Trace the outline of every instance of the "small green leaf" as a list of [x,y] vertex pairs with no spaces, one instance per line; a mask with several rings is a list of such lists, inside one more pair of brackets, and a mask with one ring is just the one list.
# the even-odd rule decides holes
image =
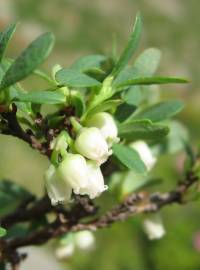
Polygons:
[[71,104],[75,107],[76,115],[79,117],[81,117],[85,110],[85,101],[83,97],[80,93],[81,92],[77,92],[77,90],[74,94],[73,91],[71,91],[70,100],[70,104]]
[[122,54],[116,64],[112,72],[112,75],[115,77],[119,74],[121,70],[123,70],[134,53],[138,47],[138,46],[140,39],[142,26],[142,22],[140,14],[137,14],[133,30],[126,48],[124,50]]
[[139,56],[134,63],[133,67],[127,67],[120,72],[120,73],[114,82],[113,85],[118,85],[132,79],[137,78],[135,79],[142,77],[148,77],[153,75],[157,69],[160,61],[161,56],[161,52],[157,49],[153,48],[150,48],[146,50],[141,54]]
[[129,141],[139,140],[143,140],[147,141],[152,140],[160,140],[168,134],[169,130],[167,126],[155,124],[148,120],[132,120],[132,121],[119,125],[118,128],[120,138],[123,138]]
[[137,70],[137,74],[140,74],[140,76],[152,76],[156,71],[160,62],[161,57],[161,53],[159,49],[154,48],[151,48],[147,49],[139,55],[134,64],[134,68]]
[[81,72],[87,72],[92,71],[98,69],[98,71],[101,67],[102,61],[103,63],[106,59],[107,58],[103,55],[90,55],[79,58],[77,61],[75,61],[70,67],[70,69],[75,69]]
[[172,77],[145,77],[141,78],[136,78],[130,79],[124,82],[117,84],[116,86],[118,90],[119,91],[123,90],[126,87],[133,85],[147,85],[160,84],[164,84],[181,83],[187,83],[189,82],[185,79],[178,78]]
[[164,154],[166,153],[175,154],[181,151],[185,151],[185,142],[189,142],[190,140],[187,128],[184,125],[177,121],[170,121],[169,126],[170,131],[168,135],[162,143],[158,149],[160,151],[158,152]]
[[[11,103],[11,102],[14,98],[18,97],[19,93],[25,93],[25,91],[16,84],[16,85],[11,86],[5,90],[5,98],[6,102]],[[7,71],[11,64],[9,60],[4,58],[0,64],[0,80],[2,79],[6,71]],[[32,112],[31,105],[28,103],[17,102],[15,103],[18,109],[26,113],[31,114]]]
[[142,174],[146,172],[146,167],[144,163],[141,159],[138,153],[133,149],[127,146],[120,144],[114,144],[112,150],[113,148],[113,155],[128,168],[131,170],[135,171],[136,173],[140,173]]
[[48,82],[54,85],[56,85],[55,81],[47,74],[43,71],[39,69],[35,69],[33,73],[35,75]]
[[1,90],[25,78],[29,75],[47,58],[51,51],[53,47],[54,43],[54,37],[52,33],[46,33],[40,36],[30,44],[12,64],[8,70],[7,71],[0,85],[0,90]]
[[73,69],[69,69],[65,68],[67,69],[61,69],[61,70],[57,72],[55,76],[57,81],[62,85],[65,85],[71,87],[83,88],[87,87],[91,87],[100,86],[101,84],[101,83],[85,74],[84,74],[77,70]]
[[12,24],[5,29],[4,31],[0,33],[0,63],[2,59],[9,42],[13,35],[17,27],[17,26],[16,22],[15,24]]
[[28,93],[20,93],[15,99],[15,100],[23,102],[29,102],[37,104],[61,104],[66,102],[66,98],[65,95],[57,91],[32,91]]
[[184,103],[181,101],[167,101],[165,102],[161,102],[156,104],[152,106],[147,108],[135,116],[134,118],[139,119],[149,119],[153,122],[159,122],[169,118],[175,115],[181,111],[184,107]]
[[1,237],[5,236],[7,232],[6,229],[5,229],[1,227],[0,228],[0,237]]
[[141,102],[143,99],[143,97],[141,89],[139,86],[131,86],[128,90],[124,91],[123,91],[121,96],[124,101],[128,104],[133,105],[137,107]]
[[119,122],[123,122],[124,121],[131,116],[136,109],[136,106],[135,105],[131,105],[126,103],[125,103],[121,104],[121,105],[117,107],[117,109],[115,113],[115,117]]

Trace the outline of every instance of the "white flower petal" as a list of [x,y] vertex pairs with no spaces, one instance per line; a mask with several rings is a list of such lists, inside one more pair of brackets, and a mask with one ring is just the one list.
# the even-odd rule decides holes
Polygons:
[[45,175],[45,182],[48,195],[51,201],[52,205],[55,205],[59,203],[63,203],[66,201],[70,201],[72,190],[72,188],[63,181],[57,174],[55,167],[52,165],[50,165],[50,166],[46,172]]
[[88,186],[89,179],[88,178],[88,170],[86,161],[84,157],[78,154],[68,154],[64,160],[61,163],[58,168],[58,173],[63,180],[71,186],[76,194],[79,194],[79,190]]

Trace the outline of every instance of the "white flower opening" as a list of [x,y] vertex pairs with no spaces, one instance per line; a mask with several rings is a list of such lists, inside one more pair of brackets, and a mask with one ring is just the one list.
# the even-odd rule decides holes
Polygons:
[[95,162],[89,161],[87,162],[88,174],[88,178],[89,182],[88,185],[80,190],[80,194],[87,194],[90,198],[91,199],[95,199],[93,198],[97,197],[108,188],[105,184],[104,186],[104,179],[99,166],[96,165]]
[[62,161],[57,170],[57,173],[60,178],[66,185],[71,187],[71,191],[73,189],[74,193],[77,194],[83,195],[87,195],[92,199],[93,199],[98,196],[104,191],[108,188],[107,187],[104,183],[104,179],[99,166],[93,161],[87,161],[86,163],[86,159],[82,156],[78,154],[68,154],[64,160]]

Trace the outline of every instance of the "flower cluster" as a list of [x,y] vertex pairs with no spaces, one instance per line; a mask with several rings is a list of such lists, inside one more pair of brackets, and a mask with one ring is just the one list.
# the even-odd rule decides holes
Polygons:
[[108,113],[104,112],[100,112],[93,115],[86,123],[83,128],[74,118],[71,122],[76,132],[76,136],[75,140],[70,139],[68,134],[62,133],[52,142],[53,157],[61,155],[62,159],[58,164],[51,164],[45,174],[47,192],[53,205],[65,202],[69,202],[71,197],[72,191],[76,194],[87,195],[92,199],[98,196],[108,188],[104,183],[104,179],[100,169],[100,165],[105,162],[112,153],[111,147],[113,143],[119,141],[117,127],[112,116]]

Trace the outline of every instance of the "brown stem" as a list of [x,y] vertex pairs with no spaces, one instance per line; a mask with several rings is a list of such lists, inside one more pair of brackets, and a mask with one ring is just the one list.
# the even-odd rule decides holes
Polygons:
[[34,135],[26,133],[21,127],[18,122],[16,114],[17,110],[17,108],[15,104],[12,104],[12,111],[5,112],[1,113],[2,117],[7,121],[8,127],[7,129],[2,131],[2,134],[11,135],[16,137],[28,143],[32,148],[36,149],[41,152],[41,153],[50,157],[50,153],[48,148],[47,150],[46,147],[44,147],[42,143],[41,143],[36,139]]
[[[91,230],[93,231],[98,229],[107,227],[116,222],[126,220],[131,216],[143,213],[155,212],[159,211],[163,207],[174,203],[183,204],[183,197],[185,193],[199,178],[190,173],[185,180],[185,181],[178,185],[176,189],[167,193],[157,193],[149,194],[142,192],[128,196],[123,203],[120,204],[110,210],[104,215],[98,218],[96,218],[84,223],[80,222],[81,218],[88,216],[88,212],[85,210],[81,210],[80,205],[76,205],[67,215],[63,214],[63,218],[57,220],[51,224],[44,228],[40,230],[35,232],[24,238],[18,238],[11,240],[8,244],[9,248],[14,249],[24,246],[43,244],[49,240],[56,237],[60,236],[65,233],[70,232],[74,232],[82,230]],[[94,214],[95,212],[91,211],[89,216]]]

